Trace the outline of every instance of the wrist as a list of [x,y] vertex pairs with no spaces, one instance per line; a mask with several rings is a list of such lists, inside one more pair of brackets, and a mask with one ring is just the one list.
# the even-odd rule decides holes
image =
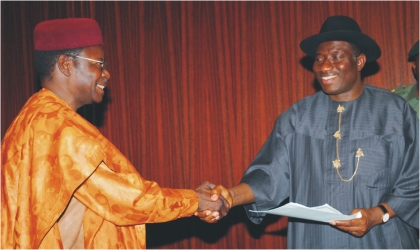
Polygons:
[[254,198],[253,193],[251,189],[247,184],[243,183],[240,184],[229,189],[228,190],[232,198],[232,207],[240,205],[242,205],[254,202]]
[[376,206],[379,208],[379,209],[381,213],[380,219],[380,223],[384,223],[388,222],[388,221],[390,218],[390,214],[388,210],[384,205],[380,204]]
[[231,208],[235,206],[237,201],[235,199],[236,195],[235,191],[231,188],[229,188],[228,191],[230,195],[230,199],[228,199],[228,204],[229,202],[230,208]]

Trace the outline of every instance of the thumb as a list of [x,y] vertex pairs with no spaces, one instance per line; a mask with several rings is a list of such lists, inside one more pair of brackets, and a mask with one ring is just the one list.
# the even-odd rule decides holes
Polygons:
[[211,200],[216,201],[217,201],[219,197],[222,192],[222,187],[221,189],[220,185],[217,186],[211,190]]
[[233,203],[233,199],[229,190],[223,186],[221,185],[217,185],[213,190],[212,188],[211,194],[211,198],[214,202],[215,201],[221,196],[227,200],[229,206],[232,207]]

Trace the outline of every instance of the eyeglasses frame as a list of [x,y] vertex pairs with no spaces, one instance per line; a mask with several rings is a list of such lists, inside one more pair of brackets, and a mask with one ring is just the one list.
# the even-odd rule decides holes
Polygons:
[[70,57],[74,57],[83,59],[94,62],[100,64],[101,68],[101,71],[106,70],[108,69],[108,65],[107,65],[106,61],[101,61],[93,59],[80,56],[76,55],[69,54],[65,54]]

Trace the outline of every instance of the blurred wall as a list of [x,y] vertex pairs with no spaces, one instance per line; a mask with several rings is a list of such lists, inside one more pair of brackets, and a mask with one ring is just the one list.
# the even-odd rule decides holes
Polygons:
[[[132,162],[144,178],[157,181],[162,187],[193,188],[205,180],[230,186],[238,183],[243,173],[270,133],[276,117],[298,100],[316,92],[319,88],[311,71],[312,60],[299,49],[299,42],[309,36],[318,33],[323,22],[329,15],[348,15],[358,22],[363,32],[375,39],[382,49],[382,56],[377,61],[366,66],[363,72],[365,82],[380,87],[390,89],[400,84],[409,84],[415,82],[407,56],[409,49],[419,38],[419,1],[378,2],[355,1],[303,2],[237,2],[149,2],[123,1],[12,2],[1,1],[1,133],[2,137],[15,116],[28,98],[40,88],[33,67],[33,29],[37,23],[48,19],[74,17],[90,17],[97,20],[103,31],[105,54],[111,76],[104,103],[84,107],[78,111],[98,127]],[[171,222],[147,226],[147,248],[286,248],[287,218],[268,216],[261,225],[254,225],[247,220],[242,206],[231,210],[228,216],[214,225],[205,224],[196,218],[186,218]]]

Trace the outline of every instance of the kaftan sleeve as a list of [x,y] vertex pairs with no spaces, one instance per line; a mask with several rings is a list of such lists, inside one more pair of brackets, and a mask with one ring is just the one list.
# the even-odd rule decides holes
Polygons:
[[130,170],[116,172],[109,168],[103,161],[96,170],[75,193],[74,196],[89,209],[93,211],[101,217],[114,224],[120,226],[149,223],[154,222],[164,222],[187,216],[191,216],[198,209],[198,198],[194,190],[186,189],[177,189],[161,188],[156,182],[144,180],[131,165]]
[[286,146],[279,132],[280,122],[280,118],[278,118],[271,134],[242,178],[241,183],[245,183],[249,185],[254,194],[255,202],[251,204],[245,205],[245,209],[248,216],[251,221],[260,224],[265,214],[263,213],[257,213],[249,212],[249,210],[267,210],[277,206],[289,196],[289,172],[289,160]]
[[419,228],[419,139],[419,133],[418,135],[419,126],[418,119],[414,111],[408,107],[408,104],[406,104],[404,119],[405,119],[403,133],[395,143],[393,154],[400,158],[399,163],[401,166],[398,171],[394,176],[395,180],[393,180],[394,185],[391,192],[387,195],[383,201],[386,203],[396,212],[397,216],[408,224],[416,228]]
[[[74,190],[74,196],[84,205],[98,215],[108,221],[116,225],[134,225],[152,222],[163,222],[179,218],[193,215],[196,211],[198,207],[198,198],[194,190],[188,189],[177,189],[161,188],[156,182],[144,180],[128,159],[107,139],[95,128],[80,117],[78,116],[68,121],[75,123],[76,130],[85,137],[94,138],[96,151],[89,154],[82,155],[88,162],[91,157],[99,155],[103,157],[96,163],[95,169],[89,170],[89,174],[78,188]],[[78,148],[85,148],[85,140],[78,142]],[[81,163],[77,165],[81,171],[85,170],[85,166]]]

